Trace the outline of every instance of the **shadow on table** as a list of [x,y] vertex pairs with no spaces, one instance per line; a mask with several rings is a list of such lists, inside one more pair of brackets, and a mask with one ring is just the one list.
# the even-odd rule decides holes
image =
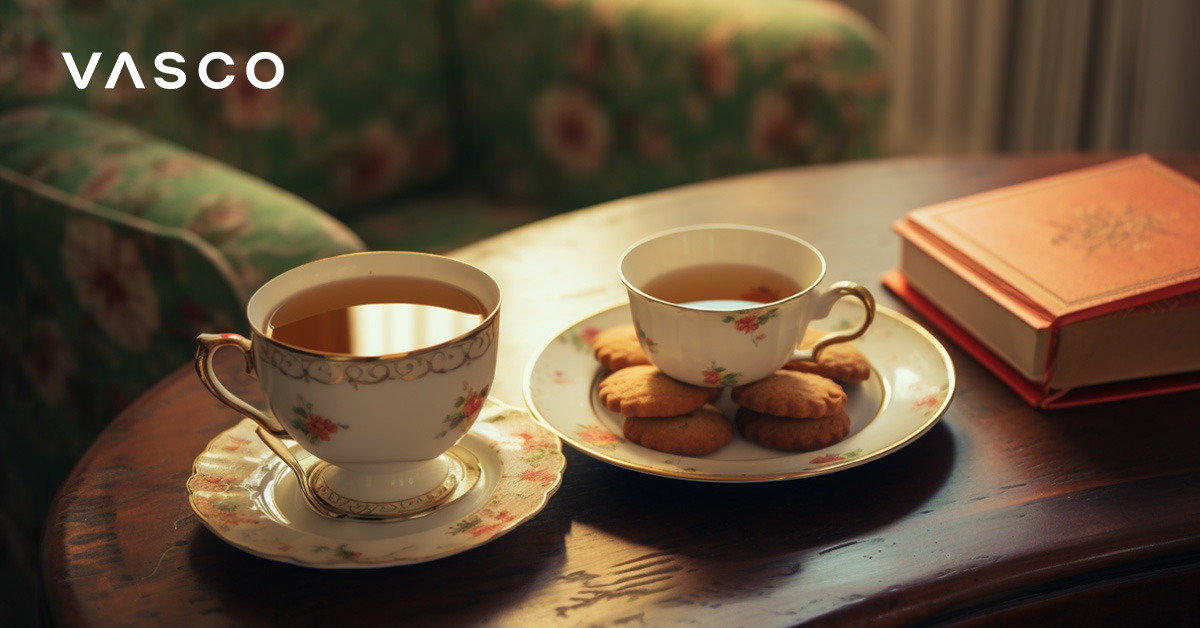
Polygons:
[[657,477],[611,466],[572,449],[568,457],[568,479],[577,485],[564,492],[556,506],[579,524],[593,527],[625,541],[634,553],[609,557],[592,573],[579,575],[580,589],[575,599],[584,601],[613,592],[594,589],[613,582],[623,591],[645,596],[665,592],[660,602],[696,603],[696,598],[728,602],[744,596],[759,595],[772,584],[804,569],[807,560],[838,548],[870,539],[874,532],[923,509],[948,480],[956,453],[954,433],[943,421],[907,448],[859,467],[811,478],[761,483],[705,483]]
[[[760,529],[775,538],[769,545],[785,551],[820,546],[826,539],[835,541],[860,534],[902,518],[917,509],[942,487],[950,474],[956,453],[953,432],[943,421],[903,450],[863,465],[820,476],[771,482],[698,482],[653,476],[605,464],[568,447],[567,481],[586,484],[586,491],[575,487],[559,498],[574,520],[604,529],[614,535],[644,541],[644,531],[662,529],[666,520],[677,526],[678,545],[691,547],[711,537],[720,540],[718,544],[737,544],[736,539],[726,538],[727,533],[751,534]],[[779,534],[780,521],[791,518],[796,522],[792,531]]]

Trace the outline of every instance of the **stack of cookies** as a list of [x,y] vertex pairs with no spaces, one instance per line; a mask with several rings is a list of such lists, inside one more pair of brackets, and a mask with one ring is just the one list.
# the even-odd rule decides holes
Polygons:
[[691,386],[668,377],[651,364],[640,346],[633,325],[623,325],[598,333],[592,343],[597,360],[612,373],[600,382],[598,393],[602,403],[610,410],[624,415],[623,433],[630,441],[662,452],[686,456],[702,456],[722,448],[733,439],[733,430],[728,420],[711,402],[715,401],[721,390]]
[[844,390],[832,380],[819,375],[788,370],[780,370],[762,380],[732,389],[732,400],[739,406],[735,418],[738,429],[747,440],[775,449],[790,451],[810,451],[827,447],[844,439],[849,434],[850,420],[844,409],[848,399]]
[[651,365],[635,365],[616,371],[600,382],[598,392],[601,401],[607,408],[624,416],[623,432],[626,438],[635,443],[663,452],[687,456],[699,456],[714,452],[729,443],[733,436],[733,430],[725,416],[710,403],[719,395],[720,390],[693,386],[670,378]]
[[[850,433],[850,418],[844,411],[848,398],[840,383],[855,383],[867,380],[871,374],[870,363],[861,351],[849,343],[840,343],[824,348],[818,361],[791,361],[782,369],[762,380],[732,389],[732,400],[739,406],[735,418],[739,430],[746,439],[771,448],[789,451],[810,451],[824,448],[841,441]],[[799,344],[801,350],[813,346],[826,332],[809,329]]]
[[[592,341],[595,358],[611,373],[601,381],[598,392],[601,402],[610,410],[624,415],[624,437],[645,447],[677,455],[700,456],[717,451],[733,439],[733,426],[714,404],[721,389],[698,387],[671,379],[652,365],[640,346],[633,325],[622,325],[598,333]],[[851,421],[845,410],[848,397],[838,382],[864,382],[870,375],[870,364],[860,350],[845,342],[825,348],[818,361],[794,361],[765,379],[732,389],[732,401],[738,405],[735,417],[736,428],[748,440],[770,448],[788,451],[809,451],[830,446],[848,436]],[[810,347],[824,332],[809,330],[799,347]]]

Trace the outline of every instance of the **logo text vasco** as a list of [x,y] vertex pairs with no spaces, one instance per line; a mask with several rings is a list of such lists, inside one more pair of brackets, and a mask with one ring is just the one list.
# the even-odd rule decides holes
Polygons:
[[[244,69],[247,80],[257,89],[269,89],[278,85],[284,78],[284,65],[278,56],[269,52],[258,52],[249,58]],[[226,52],[209,52],[202,57],[197,67],[197,73],[201,82],[210,89],[224,89],[233,83],[235,75],[218,66],[223,65],[232,67],[236,65],[234,59]],[[168,51],[159,53],[155,58],[154,66],[158,73],[153,81],[162,89],[179,89],[187,83],[187,73],[177,65],[186,63],[183,54]],[[121,52],[104,87],[113,89],[122,74],[128,74],[137,89],[145,89],[145,84],[130,52]],[[88,87],[102,56],[100,52],[92,53],[82,73],[72,53],[63,51],[62,55],[76,87],[83,89]],[[274,67],[271,79],[264,81],[259,79],[254,68],[263,61]],[[213,73],[221,73],[216,78]]]

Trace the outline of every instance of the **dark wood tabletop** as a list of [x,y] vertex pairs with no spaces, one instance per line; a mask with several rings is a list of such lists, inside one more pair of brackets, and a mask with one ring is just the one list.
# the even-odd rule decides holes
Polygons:
[[[677,626],[904,625],[936,626],[1051,625],[1200,625],[1200,391],[1054,412],[1034,410],[950,341],[943,339],[957,369],[957,393],[940,423],[914,443],[884,458],[838,473],[782,482],[722,484],[661,478],[616,467],[566,447],[567,465],[562,485],[539,515],[490,544],[430,563],[378,569],[321,571],[259,558],[232,547],[205,528],[189,508],[185,484],[197,454],[239,418],[206,391],[189,364],[138,400],[103,433],[61,489],[50,514],[44,545],[44,586],[52,621],[68,626],[313,625]],[[830,278],[856,281],[872,288],[880,304],[922,320],[880,285],[879,276],[897,263],[899,246],[889,224],[919,206],[1104,161],[1117,154],[903,158],[791,169],[721,180],[614,202],[531,224],[452,253],[493,273],[504,289],[499,369],[492,395],[522,404],[523,373],[532,355],[556,332],[625,298],[614,265],[627,244],[654,231],[688,224],[726,222],[778,227],[810,241],[826,254]],[[1200,154],[1168,155],[1161,160],[1200,179]],[[254,398],[255,385],[243,377],[231,389]]]

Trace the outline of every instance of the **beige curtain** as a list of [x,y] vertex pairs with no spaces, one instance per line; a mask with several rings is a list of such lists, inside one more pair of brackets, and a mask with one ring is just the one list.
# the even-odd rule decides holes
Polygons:
[[1200,0],[839,0],[870,19],[891,42],[896,86],[886,145],[892,154],[1012,151],[1105,150],[1200,150]]

